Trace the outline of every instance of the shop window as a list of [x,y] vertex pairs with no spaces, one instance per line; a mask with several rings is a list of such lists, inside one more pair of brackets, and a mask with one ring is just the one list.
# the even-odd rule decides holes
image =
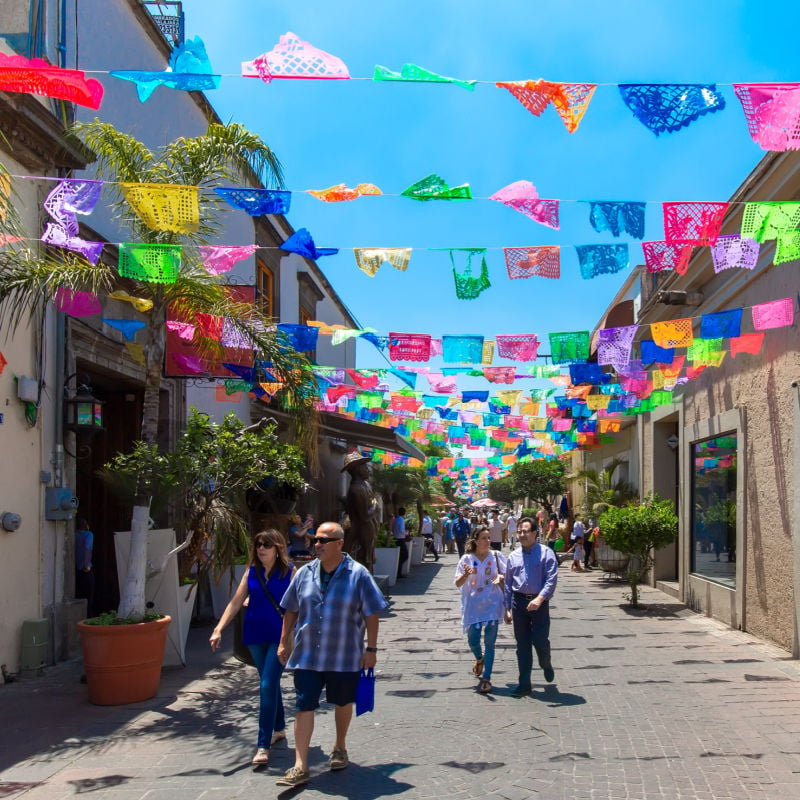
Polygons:
[[259,310],[263,315],[269,318],[275,318],[274,275],[272,271],[261,259],[257,259],[257,302]]
[[736,583],[736,504],[737,482],[737,437],[735,433],[728,433],[692,444],[692,479],[691,483],[692,517],[691,537],[692,573],[735,589]]

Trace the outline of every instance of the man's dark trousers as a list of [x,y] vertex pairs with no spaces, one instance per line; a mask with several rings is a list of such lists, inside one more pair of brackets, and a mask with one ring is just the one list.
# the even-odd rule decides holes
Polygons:
[[516,641],[516,651],[519,673],[519,684],[528,687],[531,683],[531,675],[533,659],[532,652],[535,648],[539,666],[543,669],[551,667],[551,649],[549,639],[550,620],[549,609],[549,602],[545,601],[540,608],[534,611],[528,611],[527,606],[530,601],[523,595],[514,594],[512,600],[512,620],[514,636]]

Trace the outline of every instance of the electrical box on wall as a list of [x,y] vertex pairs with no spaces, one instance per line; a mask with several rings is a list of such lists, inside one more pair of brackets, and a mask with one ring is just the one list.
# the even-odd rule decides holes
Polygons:
[[73,518],[78,507],[78,498],[74,496],[71,489],[67,488],[58,488],[50,487],[45,490],[45,520],[69,520]]
[[36,380],[23,376],[19,376],[17,379],[17,393],[18,399],[24,402],[38,402],[38,384]]

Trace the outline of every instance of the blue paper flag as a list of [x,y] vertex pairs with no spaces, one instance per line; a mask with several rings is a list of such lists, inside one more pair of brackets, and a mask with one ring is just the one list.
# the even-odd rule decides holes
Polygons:
[[226,202],[236,208],[243,210],[251,216],[260,216],[270,214],[287,214],[290,208],[291,200],[291,192],[285,191],[262,189],[250,189],[226,187],[217,187],[214,191]]
[[319,328],[313,326],[285,323],[281,323],[277,325],[278,330],[285,334],[294,350],[301,352],[306,352],[315,350],[319,333]]
[[581,364],[570,364],[569,368],[570,372],[570,380],[573,385],[586,384],[599,384],[603,382],[605,373],[600,365],[593,363],[585,363]]
[[127,341],[132,341],[137,331],[146,326],[146,322],[122,319],[108,318],[102,318],[103,322],[113,328],[121,332]]
[[136,83],[139,101],[144,103],[159,86],[188,91],[202,91],[219,88],[220,76],[214,74],[202,40],[197,36],[186,41],[171,52],[169,71],[150,71],[132,70],[110,71],[111,76]]
[[417,373],[395,368],[390,368],[388,371],[397,377],[405,383],[412,389],[416,389]]
[[628,202],[590,201],[590,223],[596,232],[610,231],[614,237],[619,237],[622,232],[627,232],[632,238],[643,239],[645,230],[645,214],[646,202]]
[[702,315],[701,320],[700,335],[701,339],[734,338],[740,336],[741,330],[742,308],[710,314]]
[[462,403],[467,403],[472,401],[485,402],[488,400],[489,394],[489,390],[485,391],[462,391],[461,398]]
[[627,244],[616,244],[612,245],[575,245],[579,260],[581,275],[583,279],[591,279],[604,274],[614,274],[626,268],[629,262],[628,249]]
[[670,364],[674,361],[675,348],[662,348],[657,345],[651,340],[641,340],[641,361],[644,365],[655,363]]
[[309,231],[305,228],[300,228],[282,244],[280,249],[290,252],[298,253],[302,256],[315,261],[319,258],[338,254],[339,250],[334,248],[317,248]]
[[464,362],[472,364],[480,363],[482,359],[484,336],[464,335],[444,335],[442,338],[442,355],[443,361],[451,363],[456,362]]
[[703,115],[725,109],[725,100],[713,84],[702,85],[682,84],[620,84],[618,88],[623,100],[636,118],[657,135],[664,132],[674,132],[690,124]]
[[223,362],[222,366],[245,381],[252,386],[256,381],[256,372],[255,368],[246,366]]

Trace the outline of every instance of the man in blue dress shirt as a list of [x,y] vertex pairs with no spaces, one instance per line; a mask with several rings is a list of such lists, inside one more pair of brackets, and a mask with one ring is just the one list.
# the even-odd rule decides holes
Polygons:
[[551,663],[549,600],[556,588],[558,569],[557,558],[553,550],[536,542],[536,527],[532,518],[526,517],[519,520],[517,533],[521,547],[511,552],[508,558],[505,579],[505,623],[513,623],[519,674],[519,683],[511,695],[519,697],[529,694],[532,688],[531,675],[534,648],[547,683],[554,681],[555,674]]

